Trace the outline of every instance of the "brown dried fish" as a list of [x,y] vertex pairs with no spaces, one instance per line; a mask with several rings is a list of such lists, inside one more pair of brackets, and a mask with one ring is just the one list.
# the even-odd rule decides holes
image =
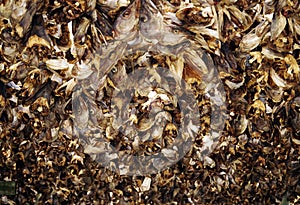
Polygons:
[[[0,196],[0,204],[172,204],[176,203],[189,204],[249,204],[278,204],[288,201],[292,204],[299,204],[299,141],[299,58],[299,0],[261,0],[229,0],[221,1],[215,0],[171,1],[153,0],[89,0],[19,1],[5,0],[0,3],[0,181],[14,181],[18,184],[17,196]],[[145,176],[123,176],[138,166],[143,170],[158,170],[168,167],[167,162],[178,158],[178,147],[195,129],[195,121],[185,123],[189,129],[183,130],[180,121],[183,117],[178,106],[179,99],[159,89],[153,89],[146,83],[133,94],[132,102],[127,110],[123,105],[124,99],[118,96],[116,106],[111,106],[111,96],[122,89],[122,81],[135,82],[128,76],[148,67],[150,79],[176,91],[181,78],[187,81],[197,99],[201,126],[189,151],[181,160],[163,171]],[[126,126],[133,126],[124,132],[114,128],[113,114],[127,116]],[[223,130],[217,124],[223,121],[221,99],[227,97],[229,117]],[[132,163],[130,155],[141,156],[155,156],[161,152],[159,156],[141,164]],[[166,80],[151,67],[171,71]],[[84,131],[73,128],[77,120],[88,128]],[[111,172],[118,166],[117,157],[124,159],[119,173]],[[142,141],[137,135],[138,126],[147,132]],[[72,110],[72,100],[79,102],[80,111]],[[112,146],[121,151],[119,157],[111,150]],[[225,96],[218,93],[223,82]],[[96,162],[102,159],[107,169]],[[213,150],[209,157],[202,157]],[[79,143],[78,136],[83,138]],[[211,71],[215,65],[217,70]],[[166,126],[159,126],[164,122]]]

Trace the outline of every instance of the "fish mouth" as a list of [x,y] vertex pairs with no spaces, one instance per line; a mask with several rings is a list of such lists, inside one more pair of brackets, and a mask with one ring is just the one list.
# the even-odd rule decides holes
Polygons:
[[136,13],[135,17],[138,18],[139,18],[140,11],[141,5],[141,0],[135,0],[133,3],[133,4],[136,9]]

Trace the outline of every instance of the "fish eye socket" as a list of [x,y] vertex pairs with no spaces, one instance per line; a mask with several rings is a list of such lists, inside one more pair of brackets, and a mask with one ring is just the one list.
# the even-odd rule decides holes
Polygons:
[[126,18],[130,15],[130,12],[131,14],[130,10],[127,10],[121,15]]
[[115,67],[113,67],[111,71],[111,73],[115,74],[116,72],[117,74],[118,69]]
[[148,21],[148,20],[147,16],[141,16],[140,18],[141,22],[145,22],[144,23]]

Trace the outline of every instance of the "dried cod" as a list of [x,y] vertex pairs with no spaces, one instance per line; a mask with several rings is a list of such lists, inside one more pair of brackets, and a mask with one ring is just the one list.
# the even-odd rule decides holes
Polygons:
[[[299,2],[295,0],[281,1],[270,0],[262,1],[230,0],[222,1],[204,0],[182,1],[175,0],[165,1],[90,0],[86,1],[15,1],[7,0],[0,3],[0,181],[14,181],[18,187],[16,196],[1,196],[0,203],[23,204],[217,204],[251,204],[255,203],[274,204],[289,201],[290,205],[299,203],[299,93]],[[170,145],[176,145],[176,139],[182,130],[180,126],[181,113],[176,105],[179,99],[160,89],[140,89],[135,93],[131,111],[121,107],[123,101],[112,108],[126,111],[129,126],[151,131],[144,135],[144,143],[139,138],[121,134],[112,126],[115,118],[112,114],[111,96],[122,90],[122,84],[133,72],[137,73],[146,67],[155,69],[148,69],[152,80],[156,80],[172,90],[182,78],[187,82],[197,100],[201,125],[190,150],[177,162],[167,169],[163,160],[155,159],[149,163],[156,169],[165,169],[158,173],[146,176],[122,176],[96,163],[97,156],[112,162],[119,156],[107,153],[111,145],[122,151],[123,156],[129,153],[148,156],[162,152],[161,157],[170,160],[178,158],[176,146],[165,148]],[[229,117],[216,146],[214,131],[210,133],[211,124],[224,121],[209,117],[212,113],[222,112],[212,105],[211,97],[218,104],[222,95],[214,87],[217,83],[224,84]],[[83,142],[79,141],[77,130],[73,128],[75,112],[72,108],[72,98],[77,99],[83,113],[78,119],[84,125],[98,124],[100,129],[88,129],[82,138]],[[212,59],[202,62],[196,57],[205,51],[210,53],[218,72],[211,72]],[[165,82],[160,73],[155,71],[160,67],[170,71],[170,82]],[[126,174],[135,167],[125,163],[121,165],[120,174]],[[188,132],[195,130],[195,123],[189,122]],[[215,148],[208,158],[202,159],[205,154],[210,151],[210,146]],[[155,126],[159,120],[166,123],[164,127]],[[214,74],[219,74],[222,81],[215,81]],[[156,26],[164,29],[160,33],[155,30]],[[94,102],[86,100],[96,95]],[[198,64],[207,66],[196,70]],[[126,28],[133,32],[126,36]],[[84,85],[79,90],[78,84]]]

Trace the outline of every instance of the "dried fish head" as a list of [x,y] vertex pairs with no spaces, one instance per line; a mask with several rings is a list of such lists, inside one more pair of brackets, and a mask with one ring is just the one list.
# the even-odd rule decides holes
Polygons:
[[127,39],[131,37],[136,33],[137,27],[139,20],[139,10],[140,0],[137,0],[127,7],[125,11],[122,12],[120,16],[116,19],[114,26],[114,31],[115,29],[117,39],[120,40],[124,39],[125,38]]
[[140,22],[139,27],[140,25],[140,30],[143,36],[149,39],[155,39],[159,40],[163,34],[161,31],[162,31],[163,25],[163,16],[160,12],[159,10],[154,3],[150,0],[142,0],[141,2],[140,15]]
[[[116,66],[114,66],[108,75],[109,79],[111,80],[114,85],[111,86],[117,86],[118,83],[122,82],[122,80],[126,79],[127,75],[126,70],[126,66],[123,62],[119,62]],[[110,81],[109,82],[110,84]]]

